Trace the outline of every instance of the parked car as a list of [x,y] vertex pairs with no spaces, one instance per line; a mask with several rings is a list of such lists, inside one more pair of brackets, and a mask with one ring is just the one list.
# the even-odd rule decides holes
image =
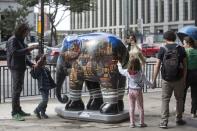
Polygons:
[[8,41],[3,41],[5,42],[1,42],[0,45],[0,60],[6,60],[6,56],[7,58],[6,53],[6,42]]
[[47,58],[47,62],[51,64],[56,64],[57,62],[58,57],[60,53],[60,50],[61,44],[60,44],[56,45],[57,46],[47,48],[46,53],[47,55],[48,53]]
[[[57,61],[57,59],[59,55],[61,44],[57,45],[53,47],[50,47],[46,45],[44,45],[44,53],[47,54],[46,57],[48,65],[49,64],[55,64]],[[33,59],[38,55],[39,51],[40,50],[36,49],[32,51],[31,54],[30,58]],[[34,45],[38,45],[38,43],[29,43],[28,46]]]
[[141,47],[142,52],[145,57],[156,57],[157,53],[159,52],[160,46],[159,44],[142,44]]

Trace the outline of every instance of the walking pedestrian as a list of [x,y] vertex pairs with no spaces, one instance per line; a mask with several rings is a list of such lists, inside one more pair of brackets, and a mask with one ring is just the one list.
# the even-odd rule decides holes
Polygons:
[[50,90],[56,87],[56,85],[54,81],[51,76],[49,69],[46,66],[45,68],[46,60],[46,56],[44,55],[42,56],[36,56],[36,65],[32,68],[31,72],[30,72],[33,78],[38,80],[38,86],[40,93],[41,91],[42,100],[39,104],[34,111],[38,119],[45,118],[43,119],[47,119],[48,117],[48,115],[46,113],[47,103],[48,105],[49,90]]
[[140,113],[140,124],[137,126],[141,127],[145,127],[148,125],[144,123],[144,113],[143,98],[142,89],[144,85],[145,84],[151,87],[153,87],[153,84],[148,81],[143,73],[142,74],[141,68],[141,64],[139,58],[133,57],[131,57],[130,62],[131,63],[129,68],[127,69],[122,69],[122,66],[119,62],[117,63],[118,69],[120,73],[121,74],[127,77],[128,81],[128,95],[129,105],[130,123],[130,127],[133,128],[136,126],[135,123],[135,118],[134,120],[135,112],[135,105],[137,101],[137,106]]
[[[185,104],[185,102],[188,88],[190,87],[191,89],[191,113],[193,118],[196,117],[197,117],[196,113],[197,109],[197,48],[195,46],[195,42],[191,37],[187,36],[185,36],[183,41],[183,45],[185,48],[187,56],[187,72],[186,87],[184,91],[184,106]],[[185,105],[184,107],[183,110],[185,109]]]
[[169,104],[173,91],[176,99],[176,121],[177,125],[183,125],[186,123],[182,118],[183,107],[184,85],[186,77],[186,68],[187,70],[186,61],[186,55],[184,47],[181,46],[176,43],[175,42],[176,38],[176,34],[172,31],[168,31],[166,32],[165,32],[163,37],[166,44],[160,48],[157,58],[157,61],[155,67],[153,81],[154,87],[156,87],[156,79],[159,72],[161,65],[162,85],[162,98],[161,117],[160,128],[167,128],[169,115]]
[[20,95],[24,85],[24,76],[26,68],[26,65],[33,67],[34,64],[28,59],[27,55],[29,55],[31,50],[38,48],[38,47],[39,46],[35,45],[28,47],[27,46],[24,42],[25,37],[27,36],[30,30],[28,25],[25,23],[18,25],[15,31],[13,36],[10,37],[6,45],[7,51],[7,65],[11,72],[13,82],[12,93],[12,110],[11,114],[14,120],[22,121],[26,120],[22,117],[27,116],[31,115],[30,114],[23,111],[20,105]]

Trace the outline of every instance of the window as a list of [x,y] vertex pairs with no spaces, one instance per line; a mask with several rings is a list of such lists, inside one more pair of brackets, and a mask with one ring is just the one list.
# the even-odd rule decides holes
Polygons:
[[[195,18],[195,12],[194,14],[195,10],[195,6],[194,8],[195,4],[194,1],[196,0],[191,0],[191,6],[192,4],[191,10],[192,20],[196,19]],[[196,8],[197,8],[197,7],[196,6]]]
[[175,7],[176,15],[175,20],[178,21],[179,19],[179,0],[176,0],[175,5],[176,3],[176,9]]
[[188,20],[188,1],[184,1],[184,20]]
[[138,16],[138,0],[136,0],[135,8],[136,6],[135,10],[136,14],[136,19],[135,23],[137,24]]
[[130,13],[129,11],[130,17],[130,23],[128,23],[132,25],[133,23],[133,0],[130,0]]
[[104,16],[104,26],[107,26],[107,2],[108,1],[104,0],[104,13],[105,11]]
[[155,16],[155,22],[158,22],[158,0],[155,0],[155,10],[154,8]]
[[145,21],[145,0],[140,1],[142,2],[141,5],[142,3],[141,8],[142,6],[141,12],[142,16],[141,16],[144,21]]
[[101,4],[100,8],[101,14],[100,13],[101,18],[100,16],[101,27],[103,27],[103,0],[101,0]]
[[80,27],[82,30],[82,13],[80,13]]
[[[109,4],[109,25],[112,26],[112,10],[113,4]],[[110,3],[112,3],[112,0],[110,0]],[[114,13],[114,12],[113,11],[113,13]]]
[[98,0],[96,0],[96,14],[95,27],[98,27]]
[[160,22],[164,22],[164,0],[161,0],[161,11]]
[[79,23],[80,25],[79,17],[79,13],[75,14],[77,15],[77,29],[79,29]]
[[172,12],[173,14],[172,9],[172,0],[170,0],[169,3],[169,15],[168,13],[169,17],[168,19],[170,20],[168,21],[172,21]]
[[87,28],[90,28],[90,11],[87,11],[86,16],[87,14]]
[[96,10],[95,12],[93,8],[91,12],[92,12],[92,17],[91,15],[92,19],[92,28],[96,27],[95,26],[95,22]]
[[120,12],[119,25],[122,25],[122,0],[119,0],[119,8]]
[[147,0],[147,8],[148,14],[147,12],[148,17],[147,15],[148,19],[147,22],[150,23],[151,21],[151,14],[150,16],[151,12],[150,14],[151,11],[150,0]]
[[76,23],[75,18],[75,13],[72,13],[72,19],[73,17],[72,22],[73,25],[72,28],[75,29],[75,21]]
[[114,11],[113,9],[114,17],[113,15],[114,19],[114,24],[112,25],[116,26],[116,0],[114,0],[114,6],[113,4]]

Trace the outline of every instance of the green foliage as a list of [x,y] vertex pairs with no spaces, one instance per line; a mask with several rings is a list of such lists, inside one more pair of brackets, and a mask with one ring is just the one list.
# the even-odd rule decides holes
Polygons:
[[29,7],[32,7],[36,5],[37,3],[38,5],[38,0],[17,0],[15,1],[21,5]]
[[[27,9],[30,7],[32,7],[38,4],[39,0],[16,0],[17,3],[21,5],[21,6],[16,9],[12,9],[14,8],[10,6],[10,7],[4,10],[1,10],[1,14],[3,14],[2,20],[0,22],[0,29],[2,34],[8,36],[10,36],[15,28],[17,22],[19,25],[20,23],[25,22],[27,23],[26,17],[27,17],[29,13],[32,13]],[[55,11],[47,15],[52,26],[52,30],[56,30],[55,27],[57,25],[54,25],[57,12],[58,12],[59,8],[58,6],[60,5],[65,7],[65,10],[70,10],[71,12],[75,12],[79,13],[84,11],[88,11],[92,9],[93,8],[95,4],[94,5],[95,0],[44,0],[45,4],[51,7],[55,8]],[[53,36],[55,36],[56,34]]]
[[92,9],[94,6],[94,0],[70,0],[69,8],[70,6],[69,10],[70,9],[71,12],[75,12],[79,13],[84,11],[88,11]]
[[2,18],[0,22],[0,29],[2,33],[3,36],[8,36],[12,35],[13,32],[15,28],[16,24],[25,23],[23,22],[27,23],[26,17],[30,12],[26,7],[16,8],[18,9],[13,9],[13,7],[9,6],[9,7],[1,12]]

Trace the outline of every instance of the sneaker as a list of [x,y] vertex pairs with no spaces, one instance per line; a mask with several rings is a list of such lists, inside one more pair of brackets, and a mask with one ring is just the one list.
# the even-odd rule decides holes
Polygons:
[[187,122],[181,119],[179,120],[177,120],[176,123],[178,125],[185,125],[186,123]]
[[36,109],[35,108],[34,113],[38,119],[42,119],[41,118],[40,112]]
[[147,127],[147,124],[144,123],[142,124],[137,125],[137,127],[144,128],[142,127]]
[[50,118],[49,117],[47,114],[43,113],[43,115],[41,112],[41,118],[46,119]]
[[27,113],[22,110],[18,112],[20,113],[19,114],[22,116],[30,116],[32,114],[28,113]]
[[160,123],[159,127],[162,128],[166,129],[167,127],[168,122],[166,121],[164,121]]
[[13,119],[17,121],[25,121],[25,119],[18,113],[14,115],[13,114],[12,119]]
[[135,128],[135,124],[130,124],[129,128],[130,127],[131,128]]

